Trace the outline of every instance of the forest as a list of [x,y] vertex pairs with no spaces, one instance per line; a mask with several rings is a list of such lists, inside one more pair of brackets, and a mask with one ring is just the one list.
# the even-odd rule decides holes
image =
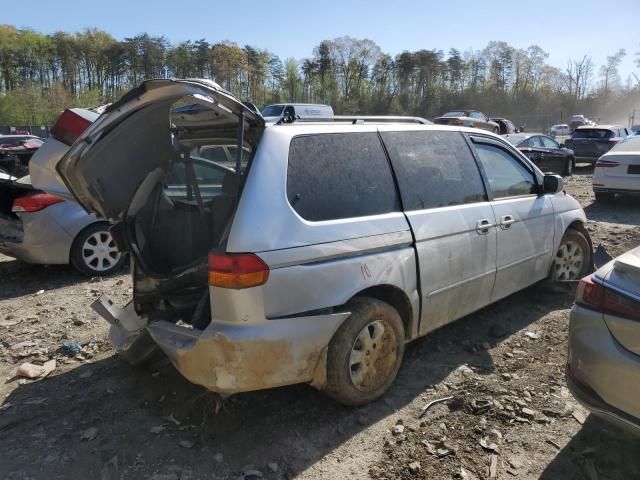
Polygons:
[[447,51],[426,48],[416,51],[404,51],[394,56],[384,52],[373,40],[345,37],[322,41],[303,59],[281,58],[275,53],[257,46],[242,46],[230,41],[210,42],[204,39],[171,43],[164,36],[156,37],[144,33],[120,40],[101,30],[89,29],[77,33],[59,32],[47,34],[0,24],[0,125],[50,124],[64,107],[101,105],[110,102],[145,79],[163,77],[211,78],[243,100],[252,101],[260,107],[270,103],[288,101],[331,104],[338,114],[407,114],[433,118],[448,109],[464,107],[479,109],[492,116],[507,116],[518,124],[543,128],[566,119],[569,114],[580,113],[606,121],[627,122],[634,106],[640,106],[640,76],[635,73],[622,80],[617,69],[625,55],[632,55],[640,74],[640,54],[621,48],[613,49],[603,65],[596,65],[587,52],[579,58],[567,58],[565,68],[549,65],[547,52],[534,44],[523,50],[501,41],[492,41],[481,49],[461,51],[453,47]]

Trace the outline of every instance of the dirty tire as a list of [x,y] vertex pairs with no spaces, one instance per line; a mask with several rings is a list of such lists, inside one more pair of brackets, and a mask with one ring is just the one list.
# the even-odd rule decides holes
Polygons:
[[[115,248],[115,244],[109,232],[109,226],[105,223],[96,223],[87,227],[78,234],[73,242],[70,253],[70,261],[75,268],[83,274],[89,276],[104,276],[109,275],[120,268],[126,260],[125,255],[118,252],[109,254],[100,252],[99,255],[92,259],[92,248],[98,249],[101,247],[108,249]],[[97,250],[93,253],[98,253]]]
[[613,200],[614,199],[614,195],[610,193],[606,192],[595,192],[595,200],[599,202],[609,202]]
[[399,314],[393,307],[382,301],[367,297],[361,297],[354,300],[349,306],[351,314],[335,333],[328,346],[327,359],[327,381],[324,389],[325,393],[341,403],[350,406],[364,405],[381,396],[392,385],[401,364],[404,350],[404,327]]
[[589,241],[584,233],[576,229],[568,228],[562,239],[554,260],[551,271],[551,280],[558,281],[577,280],[583,278],[590,270],[592,262],[592,254]]

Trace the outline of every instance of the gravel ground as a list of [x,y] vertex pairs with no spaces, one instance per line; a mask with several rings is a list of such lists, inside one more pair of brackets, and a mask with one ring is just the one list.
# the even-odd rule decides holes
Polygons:
[[[234,396],[222,403],[206,391],[185,381],[165,360],[147,368],[132,368],[116,357],[108,344],[106,324],[93,313],[88,305],[103,292],[124,304],[131,293],[130,278],[125,274],[91,282],[66,267],[31,266],[0,255],[0,431],[0,479],[83,479],[100,476],[101,480],[151,478],[158,480],[237,478],[267,478],[334,479],[460,478],[631,479],[640,476],[639,441],[592,417],[571,398],[563,379],[571,291],[536,285],[410,344],[396,384],[382,399],[364,408],[350,409],[339,405],[308,386],[296,386]],[[581,166],[567,182],[567,189],[585,208],[594,245],[603,244],[614,256],[640,244],[640,207],[632,200],[596,206],[590,186],[591,168]],[[15,372],[22,362],[42,363],[55,358],[57,368],[43,381],[19,379]],[[453,397],[430,407],[421,419],[419,414],[430,401]],[[80,352],[63,349],[68,342],[80,344]]]

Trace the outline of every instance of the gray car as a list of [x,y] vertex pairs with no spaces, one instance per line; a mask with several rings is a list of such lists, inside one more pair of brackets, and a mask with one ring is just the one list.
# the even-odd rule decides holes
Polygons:
[[87,212],[77,203],[40,191],[34,190],[30,183],[30,176],[17,179],[0,173],[0,253],[17,258],[25,262],[39,264],[71,264],[84,274],[94,276],[110,274],[124,263],[123,255],[118,251],[109,230],[108,223]]
[[583,279],[577,288],[575,304],[571,312],[568,361],[566,371],[566,378],[569,388],[576,399],[594,413],[635,433],[640,433],[640,405],[638,401],[638,387],[640,380],[640,249],[639,246],[603,266],[593,274]]
[[61,182],[47,184],[47,192],[34,188],[31,182],[52,177],[52,172],[47,169],[69,149],[69,144],[99,115],[88,110],[72,109],[64,112],[51,130],[52,134],[33,156],[29,166],[32,175],[18,179],[0,173],[0,252],[29,263],[42,264],[71,264],[81,273],[92,276],[108,275],[121,267],[125,259],[118,250],[110,232],[108,222],[89,213],[74,201],[62,197],[71,195]]
[[[346,405],[360,405],[376,399],[392,384],[403,358],[404,344],[545,278],[576,279],[585,275],[591,265],[591,244],[584,226],[586,217],[577,201],[563,192],[563,178],[542,173],[522,154],[499,136],[477,129],[436,125],[417,118],[338,118],[325,122],[266,125],[263,118],[216,84],[206,80],[150,80],[109,107],[56,165],[73,195],[86,209],[114,222],[113,233],[132,255],[133,300],[123,309],[104,296],[93,306],[111,325],[111,339],[117,350],[134,363],[139,363],[158,345],[187,379],[223,395],[298,383],[310,383]],[[194,150],[236,142],[235,167],[225,177],[218,195],[205,198],[194,175]],[[183,196],[169,195],[165,179],[175,168],[187,171]],[[172,107],[196,102],[207,107],[177,114]]]

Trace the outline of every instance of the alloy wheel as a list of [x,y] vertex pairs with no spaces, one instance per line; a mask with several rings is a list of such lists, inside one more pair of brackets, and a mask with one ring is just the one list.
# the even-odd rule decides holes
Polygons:
[[574,241],[570,240],[561,244],[556,254],[554,265],[553,280],[560,281],[574,280],[578,279],[581,275],[585,259],[585,253],[580,245]]
[[82,246],[82,259],[85,265],[90,269],[97,272],[103,272],[112,269],[119,261],[122,254],[118,251],[115,243],[110,233],[105,231],[97,231],[86,238]]
[[385,382],[393,372],[396,360],[396,337],[393,329],[385,325],[384,321],[376,320],[367,325],[361,330],[353,344],[349,359],[350,375],[353,385],[360,390],[371,390],[377,388]]

